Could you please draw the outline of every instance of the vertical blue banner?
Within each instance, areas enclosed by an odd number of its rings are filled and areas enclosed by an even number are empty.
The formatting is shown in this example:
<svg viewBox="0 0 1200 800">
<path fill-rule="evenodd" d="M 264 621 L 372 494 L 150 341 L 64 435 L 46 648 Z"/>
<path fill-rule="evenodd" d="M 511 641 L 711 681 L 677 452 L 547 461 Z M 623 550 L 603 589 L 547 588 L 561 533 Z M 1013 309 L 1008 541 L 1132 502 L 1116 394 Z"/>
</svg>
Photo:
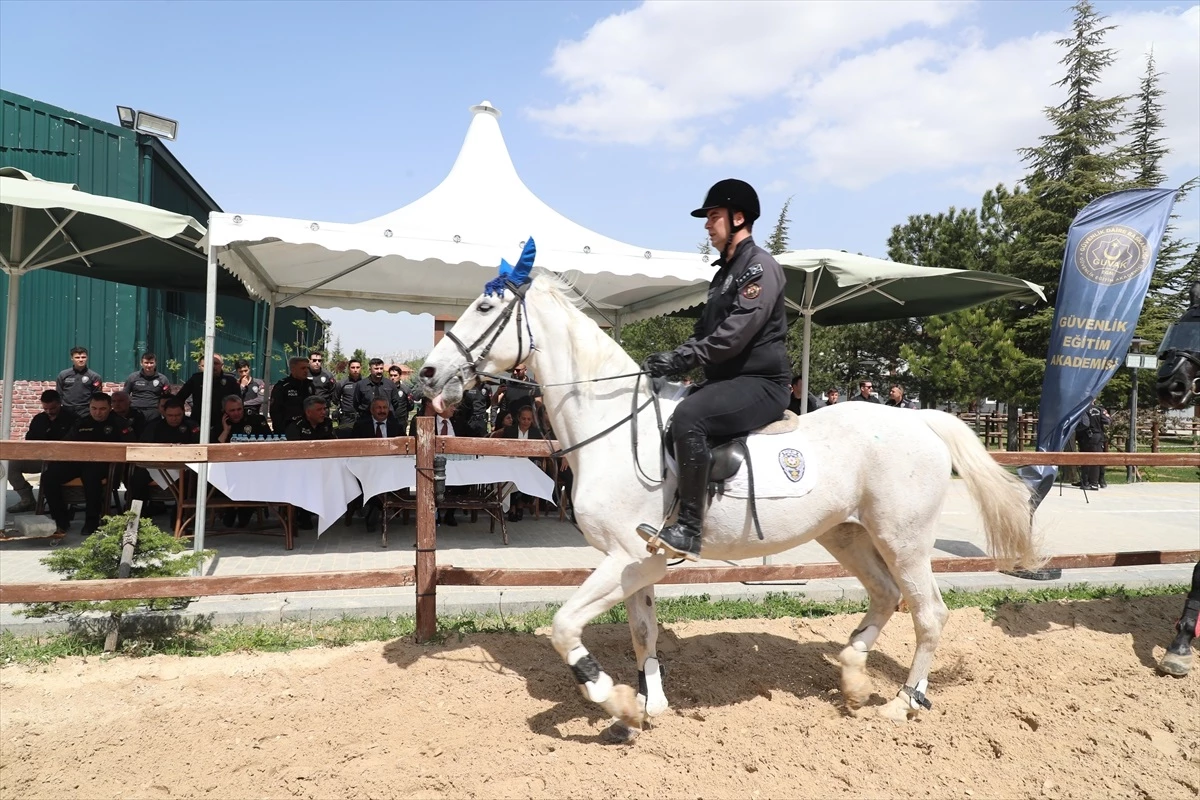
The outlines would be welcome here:
<svg viewBox="0 0 1200 800">
<path fill-rule="evenodd" d="M 1080 212 L 1069 228 L 1039 409 L 1038 452 L 1060 452 L 1085 410 L 1124 361 L 1141 310 L 1177 191 L 1173 189 L 1133 189 L 1105 195 L 1092 202 Z M 1057 474 L 1057 466 L 1023 466 L 1018 473 L 1035 491 L 1035 506 L 1048 494 Z"/>
</svg>

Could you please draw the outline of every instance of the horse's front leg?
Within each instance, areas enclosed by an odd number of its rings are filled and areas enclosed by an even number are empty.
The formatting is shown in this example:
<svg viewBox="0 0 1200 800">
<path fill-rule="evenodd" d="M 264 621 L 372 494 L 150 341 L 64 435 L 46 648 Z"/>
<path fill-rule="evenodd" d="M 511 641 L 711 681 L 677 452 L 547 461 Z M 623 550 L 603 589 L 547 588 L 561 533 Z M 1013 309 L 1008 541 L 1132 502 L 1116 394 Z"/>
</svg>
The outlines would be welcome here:
<svg viewBox="0 0 1200 800">
<path fill-rule="evenodd" d="M 654 589 L 653 583 L 631 595 L 625 601 L 639 675 L 639 683 L 637 700 L 646 717 L 658 716 L 667 710 L 669 704 L 664 692 L 662 667 L 657 654 L 658 623 L 656 615 Z"/>
<path fill-rule="evenodd" d="M 635 592 L 657 581 L 665 574 L 666 562 L 661 558 L 636 559 L 624 553 L 607 555 L 597 568 L 554 616 L 551 637 L 553 645 L 571 668 L 584 696 L 598 704 L 610 715 L 632 728 L 640 729 L 642 718 L 633 688 L 625 685 L 616 685 L 581 641 L 582 628 L 594 618 Z"/>
</svg>

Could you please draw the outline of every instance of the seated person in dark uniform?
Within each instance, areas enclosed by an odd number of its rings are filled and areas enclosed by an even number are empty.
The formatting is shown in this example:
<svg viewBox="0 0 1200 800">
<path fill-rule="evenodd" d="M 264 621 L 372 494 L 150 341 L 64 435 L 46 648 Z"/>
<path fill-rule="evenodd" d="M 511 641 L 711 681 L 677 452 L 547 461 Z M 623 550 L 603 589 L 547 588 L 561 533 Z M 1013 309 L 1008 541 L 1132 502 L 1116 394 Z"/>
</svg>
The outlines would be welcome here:
<svg viewBox="0 0 1200 800">
<path fill-rule="evenodd" d="M 59 441 L 64 439 L 78 419 L 63 407 L 59 393 L 52 388 L 42 392 L 41 398 L 42 412 L 33 417 L 25 436 L 25 441 Z M 8 513 L 20 513 L 34 510 L 36 506 L 32 486 L 24 476 L 25 473 L 40 474 L 46 465 L 40 459 L 27 461 L 10 461 L 8 467 L 8 481 L 20 498 L 18 503 L 8 508 Z"/>
<path fill-rule="evenodd" d="M 195 444 L 199 442 L 199 427 L 186 416 L 183 403 L 175 397 L 165 399 L 163 406 L 163 417 L 149 424 L 139 439 L 142 443 L 153 444 Z M 140 467 L 134 467 L 130 471 L 126 484 L 126 497 L 130 500 L 148 500 L 153 480 L 148 471 Z"/>
<path fill-rule="evenodd" d="M 63 485 L 76 478 L 81 478 L 85 496 L 85 518 L 82 533 L 85 537 L 98 530 L 105 488 L 104 482 L 109 474 L 109 463 L 89 461 L 85 462 L 55 462 L 50 464 L 43 475 L 42 489 L 45 494 L 50 515 L 56 523 L 55 537 L 65 536 L 71 521 L 71 516 L 63 495 Z M 106 393 L 94 394 L 89 404 L 89 416 L 78 420 L 64 440 L 78 442 L 133 442 L 133 433 L 129 422 L 111 413 L 111 399 Z"/>
<path fill-rule="evenodd" d="M 242 398 L 237 395 L 231 395 L 224 398 L 223 413 L 219 420 L 214 421 L 210 437 L 210 441 L 218 443 L 229 443 L 233 435 L 260 436 L 270 436 L 271 432 L 267 424 L 266 418 L 258 414 L 248 414 Z"/>
<path fill-rule="evenodd" d="M 142 434 L 146 429 L 148 420 L 140 410 L 132 407 L 130 394 L 122 390 L 111 392 L 112 412 L 129 422 L 134 432 L 135 438 L 140 439 Z"/>
<path fill-rule="evenodd" d="M 389 400 L 380 396 L 371 402 L 368 416 L 359 418 L 354 425 L 351 438 L 389 438 L 403 436 L 404 432 L 400 422 L 392 415 Z M 381 508 L 381 502 L 377 496 L 367 501 L 366 526 L 367 532 L 374 532 Z M 363 505 L 363 497 L 356 498 L 348 505 L 346 514 L 343 519 L 345 526 L 351 525 L 354 516 Z"/>
<path fill-rule="evenodd" d="M 259 414 L 247 414 L 242 398 L 237 395 L 229 395 L 224 400 L 222 417 L 213 424 L 210 441 L 218 443 L 229 443 L 234 435 L 242 435 L 255 437 L 272 435 L 265 418 Z M 254 514 L 255 508 L 226 508 L 221 519 L 227 527 L 245 528 Z"/>
<path fill-rule="evenodd" d="M 335 439 L 332 424 L 326 417 L 327 403 L 320 397 L 311 394 L 303 402 L 304 417 L 288 425 L 285 436 L 290 441 L 310 441 Z M 311 512 L 302 508 L 297 508 L 296 514 L 298 527 L 304 530 L 311 530 L 313 526 Z"/>
</svg>

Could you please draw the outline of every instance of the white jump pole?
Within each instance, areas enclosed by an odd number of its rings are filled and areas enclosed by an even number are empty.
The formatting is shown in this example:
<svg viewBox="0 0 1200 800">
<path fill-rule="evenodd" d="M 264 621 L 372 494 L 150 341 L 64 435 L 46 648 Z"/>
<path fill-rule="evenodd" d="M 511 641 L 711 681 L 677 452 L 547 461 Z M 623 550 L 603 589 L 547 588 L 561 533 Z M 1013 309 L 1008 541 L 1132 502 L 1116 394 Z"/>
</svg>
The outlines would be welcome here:
<svg viewBox="0 0 1200 800">
<path fill-rule="evenodd" d="M 212 396 L 215 389 L 213 378 L 213 359 L 215 350 L 217 269 L 217 256 L 215 248 L 210 241 L 207 252 L 207 265 L 204 348 L 203 360 L 205 377 L 202 384 L 200 419 L 200 441 L 202 445 L 209 443 L 212 420 Z M 206 460 L 199 464 L 196 500 L 196 513 L 194 523 L 194 550 L 198 552 L 204 549 L 209 464 Z"/>
</svg>

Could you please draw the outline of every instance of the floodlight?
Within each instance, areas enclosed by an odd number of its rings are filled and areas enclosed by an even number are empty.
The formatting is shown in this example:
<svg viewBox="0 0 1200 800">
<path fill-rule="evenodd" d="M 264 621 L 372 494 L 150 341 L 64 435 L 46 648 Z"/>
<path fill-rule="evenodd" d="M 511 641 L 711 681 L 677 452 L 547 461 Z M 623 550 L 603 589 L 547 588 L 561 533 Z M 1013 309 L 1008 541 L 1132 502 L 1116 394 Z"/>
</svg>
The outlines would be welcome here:
<svg viewBox="0 0 1200 800">
<path fill-rule="evenodd" d="M 177 121 L 138 110 L 136 115 L 135 130 L 141 133 L 172 141 L 176 139 L 178 125 Z"/>
<path fill-rule="evenodd" d="M 118 105 L 117 110 L 121 126 L 125 128 L 133 129 L 135 121 L 135 112 L 132 108 Z"/>
</svg>

